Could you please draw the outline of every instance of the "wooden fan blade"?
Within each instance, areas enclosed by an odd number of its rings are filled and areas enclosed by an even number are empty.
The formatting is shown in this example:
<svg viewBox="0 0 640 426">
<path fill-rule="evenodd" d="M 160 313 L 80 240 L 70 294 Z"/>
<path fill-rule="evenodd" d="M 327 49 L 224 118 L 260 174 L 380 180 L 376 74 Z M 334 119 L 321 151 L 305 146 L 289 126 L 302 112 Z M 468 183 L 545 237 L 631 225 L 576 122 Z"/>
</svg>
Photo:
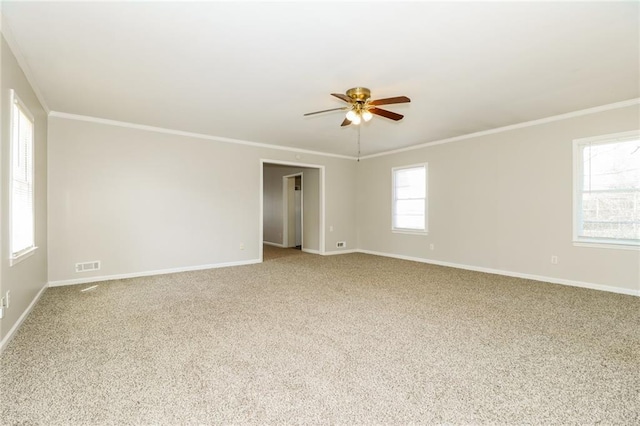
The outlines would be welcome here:
<svg viewBox="0 0 640 426">
<path fill-rule="evenodd" d="M 372 101 L 368 104 L 373 105 L 383 105 L 392 104 L 405 103 L 409 103 L 410 101 L 409 97 L 403 96 L 397 96 L 399 97 L 394 97 L 390 98 L 380 99 Z"/>
<path fill-rule="evenodd" d="M 304 116 L 308 116 L 318 114 L 327 112 L 341 110 L 345 110 L 349 108 L 347 107 L 341 107 L 339 108 L 335 108 L 324 110 L 308 113 L 304 114 Z"/>
<path fill-rule="evenodd" d="M 332 93 L 331 95 L 340 99 L 348 103 L 352 103 L 353 101 L 351 98 L 343 94 Z"/>
<path fill-rule="evenodd" d="M 378 108 L 370 108 L 369 111 L 373 114 L 377 115 L 397 121 L 401 120 L 403 117 L 403 115 L 399 114 L 386 110 Z"/>
<path fill-rule="evenodd" d="M 347 126 L 351 124 L 351 121 L 349 119 L 345 118 L 341 125 L 342 126 Z"/>
</svg>

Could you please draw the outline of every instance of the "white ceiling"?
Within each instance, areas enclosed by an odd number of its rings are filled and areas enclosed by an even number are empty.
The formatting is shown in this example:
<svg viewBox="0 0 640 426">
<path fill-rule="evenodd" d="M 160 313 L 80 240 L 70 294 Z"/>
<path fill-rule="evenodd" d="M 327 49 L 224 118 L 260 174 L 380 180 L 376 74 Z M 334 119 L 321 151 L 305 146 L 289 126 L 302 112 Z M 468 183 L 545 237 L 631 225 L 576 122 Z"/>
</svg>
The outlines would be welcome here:
<svg viewBox="0 0 640 426">
<path fill-rule="evenodd" d="M 356 154 L 356 126 L 341 128 L 342 111 L 303 118 L 303 113 L 345 105 L 329 95 L 356 86 L 370 87 L 373 99 L 402 95 L 412 98 L 411 104 L 391 105 L 387 109 L 406 115 L 400 123 L 377 117 L 361 128 L 362 155 L 418 144 L 640 97 L 639 2 L 442 3 L 438 2 L 287 2 L 283 3 L 215 2 L 202 3 L 168 2 L 83 3 L 53 2 L 2 2 L 3 28 L 8 24 L 13 39 L 48 107 L 53 111 L 90 116 L 223 137 L 351 156 Z"/>
</svg>

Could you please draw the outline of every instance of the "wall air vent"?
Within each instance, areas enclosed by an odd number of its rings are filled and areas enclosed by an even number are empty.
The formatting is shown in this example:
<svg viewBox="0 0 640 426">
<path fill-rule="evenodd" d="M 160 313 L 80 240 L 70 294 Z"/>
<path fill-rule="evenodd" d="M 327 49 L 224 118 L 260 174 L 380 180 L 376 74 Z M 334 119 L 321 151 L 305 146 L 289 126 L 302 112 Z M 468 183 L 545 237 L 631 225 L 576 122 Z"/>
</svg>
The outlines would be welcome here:
<svg viewBox="0 0 640 426">
<path fill-rule="evenodd" d="M 100 268 L 100 261 L 90 261 L 92 262 L 77 263 L 75 266 L 75 272 L 83 272 L 99 270 Z"/>
</svg>

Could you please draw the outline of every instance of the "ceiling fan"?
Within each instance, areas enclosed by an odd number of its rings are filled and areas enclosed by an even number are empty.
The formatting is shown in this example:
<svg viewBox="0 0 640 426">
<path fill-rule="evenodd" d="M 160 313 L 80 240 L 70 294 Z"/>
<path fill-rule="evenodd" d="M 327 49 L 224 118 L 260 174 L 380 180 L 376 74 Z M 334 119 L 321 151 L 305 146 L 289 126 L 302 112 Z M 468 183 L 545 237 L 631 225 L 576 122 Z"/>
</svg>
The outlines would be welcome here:
<svg viewBox="0 0 640 426">
<path fill-rule="evenodd" d="M 346 117 L 340 126 L 347 126 L 351 124 L 359 125 L 364 119 L 367 123 L 375 114 L 396 121 L 401 120 L 404 116 L 378 107 L 380 105 L 407 103 L 411 101 L 407 96 L 401 96 L 375 100 L 370 100 L 370 90 L 362 87 L 356 87 L 348 90 L 343 94 L 332 93 L 331 95 L 348 103 L 350 105 L 339 108 L 335 108 L 319 111 L 304 114 L 304 116 L 308 116 L 327 112 L 340 110 L 347 111 Z"/>
</svg>

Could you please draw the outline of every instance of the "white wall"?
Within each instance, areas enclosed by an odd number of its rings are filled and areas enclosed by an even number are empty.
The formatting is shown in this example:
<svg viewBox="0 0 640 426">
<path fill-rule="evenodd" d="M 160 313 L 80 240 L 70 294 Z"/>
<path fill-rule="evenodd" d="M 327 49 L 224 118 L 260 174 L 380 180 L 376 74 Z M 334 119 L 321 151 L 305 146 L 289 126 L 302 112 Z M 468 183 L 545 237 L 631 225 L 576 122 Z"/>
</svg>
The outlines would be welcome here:
<svg viewBox="0 0 640 426">
<path fill-rule="evenodd" d="M 285 166 L 277 166 L 265 163 L 263 173 L 263 240 L 270 243 L 283 244 L 282 225 L 283 210 L 282 189 L 282 176 L 288 174 L 289 168 Z M 282 171 L 278 169 L 285 169 L 286 171 Z"/>
<path fill-rule="evenodd" d="M 100 277 L 110 277 L 259 260 L 259 228 L 261 159 L 323 165 L 326 172 L 326 217 L 339 231 L 327 235 L 327 247 L 336 247 L 331 238 L 355 240 L 355 203 L 344 206 L 344 200 L 355 197 L 355 172 L 353 160 L 222 142 L 52 116 L 49 120 L 49 280 L 53 285 Z M 101 271 L 78 273 L 74 271 L 75 262 L 102 261 Z"/>
<path fill-rule="evenodd" d="M 326 171 L 325 230 L 325 250 L 337 252 L 336 241 L 347 241 L 347 249 L 359 248 L 365 250 L 475 268 L 574 282 L 632 291 L 640 290 L 640 251 L 574 247 L 572 243 L 572 139 L 631 130 L 639 127 L 637 106 L 583 116 L 355 162 L 351 160 L 207 140 L 56 117 L 49 118 L 49 280 L 55 283 L 193 267 L 255 261 L 259 258 L 260 160 L 323 165 Z M 391 233 L 391 167 L 429 162 L 429 236 L 421 236 Z M 74 263 L 101 259 L 103 269 L 97 273 L 74 273 Z M 265 227 L 264 234 L 268 242 L 271 238 L 280 231 Z M 552 255 L 560 257 L 558 266 L 549 263 Z M 281 209 L 283 204 L 277 200 L 274 205 Z"/>
<path fill-rule="evenodd" d="M 633 106 L 495 134 L 363 160 L 358 164 L 358 247 L 364 250 L 455 264 L 466 267 L 483 268 L 598 285 L 637 294 L 640 289 L 640 251 L 577 247 L 572 245 L 572 139 L 640 129 L 639 107 Z M 429 178 L 429 236 L 391 233 L 391 167 L 428 162 Z M 560 257 L 556 266 L 549 261 L 552 255 Z"/>
<path fill-rule="evenodd" d="M 302 249 L 314 252 L 320 250 L 320 236 L 317 224 L 320 224 L 320 191 L 321 187 L 320 178 L 320 169 L 307 168 L 302 170 L 303 176 L 302 182 L 303 190 L 303 228 L 302 232 L 303 236 L 303 240 Z M 355 202 L 351 207 L 355 211 Z"/>
<path fill-rule="evenodd" d="M 47 116 L 3 36 L 1 46 L 1 137 L 0 171 L 1 175 L 1 201 L 0 230 L 1 234 L 0 257 L 0 292 L 3 296 L 10 290 L 10 307 L 5 310 L 5 316 L 0 322 L 0 341 L 6 343 L 10 332 L 15 326 L 47 282 Z M 10 146 L 11 88 L 15 91 L 35 118 L 34 160 L 35 217 L 35 241 L 38 248 L 34 254 L 13 266 L 9 266 L 10 251 L 9 238 L 9 218 Z"/>
</svg>

